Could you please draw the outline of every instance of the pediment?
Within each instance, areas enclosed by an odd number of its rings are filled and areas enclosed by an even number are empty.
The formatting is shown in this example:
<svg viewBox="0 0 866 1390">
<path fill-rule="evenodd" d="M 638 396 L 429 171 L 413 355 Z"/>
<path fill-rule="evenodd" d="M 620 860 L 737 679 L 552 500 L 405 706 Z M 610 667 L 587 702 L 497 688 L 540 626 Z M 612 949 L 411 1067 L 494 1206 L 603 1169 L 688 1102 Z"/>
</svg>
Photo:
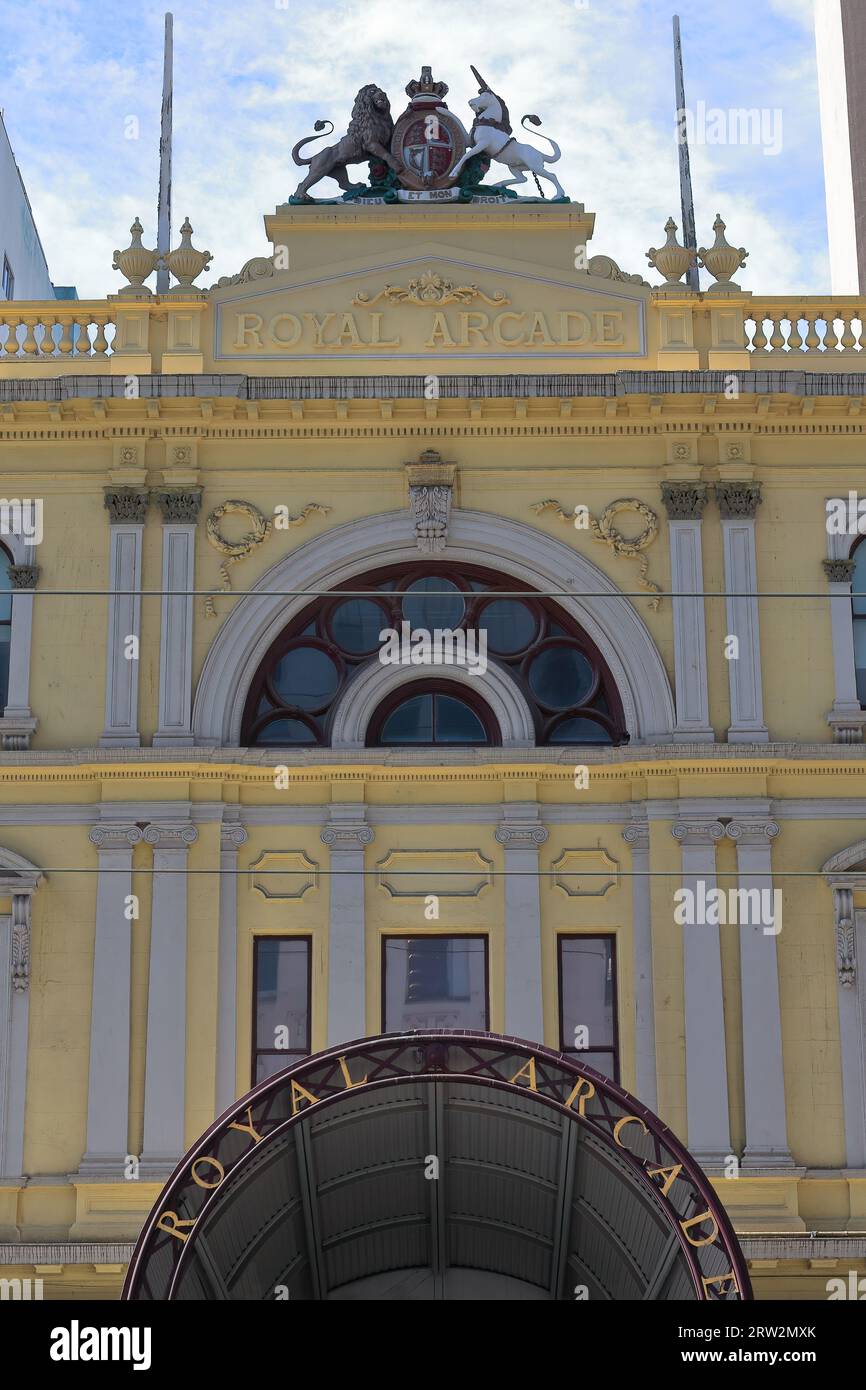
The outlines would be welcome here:
<svg viewBox="0 0 866 1390">
<path fill-rule="evenodd" d="M 594 274 L 573 269 L 565 255 L 562 264 L 536 264 L 485 251 L 431 240 L 420 245 L 409 243 L 351 260 L 342 259 L 296 271 L 275 269 L 268 274 L 266 262 L 255 262 L 261 276 L 215 287 L 209 294 L 214 307 L 214 361 L 390 361 L 412 359 L 527 359 L 619 358 L 645 355 L 645 306 L 651 292 L 647 286 L 613 278 L 619 271 L 607 257 L 597 257 Z"/>
<path fill-rule="evenodd" d="M 831 856 L 822 867 L 821 873 L 829 877 L 845 874 L 861 877 L 866 881 L 866 838 Z"/>
</svg>

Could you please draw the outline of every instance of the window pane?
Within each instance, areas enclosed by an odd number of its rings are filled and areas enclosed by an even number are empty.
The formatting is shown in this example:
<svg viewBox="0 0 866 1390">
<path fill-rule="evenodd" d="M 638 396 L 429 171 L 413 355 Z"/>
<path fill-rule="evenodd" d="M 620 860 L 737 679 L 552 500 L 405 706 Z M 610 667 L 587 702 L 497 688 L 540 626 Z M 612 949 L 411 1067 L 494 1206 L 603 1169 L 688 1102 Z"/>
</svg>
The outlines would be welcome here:
<svg viewBox="0 0 866 1390">
<path fill-rule="evenodd" d="M 852 577 L 852 591 L 857 591 L 866 596 L 866 540 L 857 545 L 853 556 L 854 562 L 854 569 Z M 855 616 L 861 616 L 866 615 L 866 597 L 852 597 L 852 605 Z"/>
<path fill-rule="evenodd" d="M 541 703 L 553 709 L 563 709 L 581 704 L 591 688 L 593 677 L 592 668 L 582 653 L 564 646 L 549 647 L 535 657 L 529 668 L 529 680 L 531 688 Z"/>
<path fill-rule="evenodd" d="M 490 650 L 505 654 L 521 651 L 528 647 L 536 635 L 537 623 L 532 610 L 520 600 L 504 599 L 496 600 L 485 607 L 479 621 L 480 628 L 487 631 L 487 642 Z"/>
<path fill-rule="evenodd" d="M 352 599 L 340 604 L 331 616 L 330 625 L 335 641 L 347 651 L 354 654 L 370 652 L 379 646 L 379 634 L 388 624 L 387 616 L 381 607 L 373 601 L 364 599 Z"/>
<path fill-rule="evenodd" d="M 473 710 L 462 701 L 448 696 L 438 694 L 434 696 L 435 706 L 435 735 L 437 743 L 457 743 L 482 744 L 488 742 L 483 724 Z"/>
<path fill-rule="evenodd" d="M 433 742 L 433 699 L 431 694 L 423 694 L 409 699 L 395 709 L 387 718 L 383 727 L 380 740 L 381 744 L 414 743 L 429 744 Z"/>
<path fill-rule="evenodd" d="M 464 600 L 458 586 L 448 579 L 440 577 L 426 577 L 416 581 L 407 588 L 402 604 L 403 614 L 414 629 L 420 627 L 430 630 L 435 628 L 450 629 L 457 628 L 462 621 L 465 609 Z M 442 597 L 426 597 L 430 591 L 442 594 Z"/>
<path fill-rule="evenodd" d="M 325 652 L 313 647 L 298 647 L 285 654 L 274 668 L 272 679 L 275 690 L 285 704 L 303 709 L 315 709 L 327 704 L 337 688 L 339 677 L 336 665 Z"/>
<path fill-rule="evenodd" d="M 587 1051 L 614 1044 L 614 1000 L 611 938 L 595 937 L 559 938 L 562 1011 L 562 1046 L 567 1050 L 575 1050 L 576 1029 L 587 1029 L 581 1036 L 586 1039 Z"/>
<path fill-rule="evenodd" d="M 564 720 L 554 726 L 550 734 L 550 743 L 601 743 L 605 744 L 610 742 L 610 736 L 607 730 L 601 725 L 590 719 L 583 717 L 579 717 Z"/>
<path fill-rule="evenodd" d="M 616 1080 L 615 1054 L 611 1051 L 604 1052 L 581 1051 L 578 1059 L 612 1080 Z"/>
<path fill-rule="evenodd" d="M 423 1030 L 429 1028 L 453 1028 L 487 1029 L 486 966 L 486 937 L 427 937 L 423 938 L 387 938 L 384 943 L 385 961 L 385 1031 Z"/>
<path fill-rule="evenodd" d="M 255 940 L 256 963 L 256 1048 L 306 1052 L 308 1045 L 309 1002 L 308 994 L 309 978 L 309 942 L 304 939 L 260 938 Z"/>
<path fill-rule="evenodd" d="M 278 1053 L 260 1053 L 256 1055 L 253 1083 L 255 1085 L 294 1064 L 298 1059 L 298 1055 L 286 1052 Z"/>
<path fill-rule="evenodd" d="M 273 721 L 265 726 L 256 737 L 256 744 L 268 746 L 282 746 L 300 743 L 312 744 L 316 741 L 314 732 L 306 725 L 299 720 L 284 718 Z"/>
<path fill-rule="evenodd" d="M 2 713 L 8 698 L 8 683 L 11 629 L 9 626 L 0 626 L 0 715 Z"/>
</svg>

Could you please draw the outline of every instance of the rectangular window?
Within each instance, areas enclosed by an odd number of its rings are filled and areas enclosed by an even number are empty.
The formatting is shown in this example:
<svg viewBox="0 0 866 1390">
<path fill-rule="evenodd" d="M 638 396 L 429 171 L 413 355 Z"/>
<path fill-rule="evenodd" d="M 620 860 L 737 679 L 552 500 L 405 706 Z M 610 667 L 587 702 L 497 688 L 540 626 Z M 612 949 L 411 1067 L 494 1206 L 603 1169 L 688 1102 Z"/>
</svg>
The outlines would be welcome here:
<svg viewBox="0 0 866 1390">
<path fill-rule="evenodd" d="M 444 1028 L 487 1030 L 489 1026 L 487 950 L 487 936 L 435 936 L 417 937 L 396 936 L 383 939 L 383 1031 L 390 1032 Z"/>
<path fill-rule="evenodd" d="M 619 1078 L 617 1023 L 615 938 L 611 936 L 562 936 L 558 937 L 560 1016 L 560 1048 L 567 1053 L 578 1053 L 586 1063 L 617 1082 Z"/>
<path fill-rule="evenodd" d="M 9 301 L 13 300 L 14 290 L 14 275 L 7 257 L 4 255 L 3 261 L 2 282 L 2 295 L 4 300 Z"/>
<path fill-rule="evenodd" d="M 297 1059 L 310 1053 L 311 940 L 304 937 L 256 937 L 254 943 L 253 993 L 254 997 L 252 1081 L 254 1085 L 290 1065 Z"/>
</svg>

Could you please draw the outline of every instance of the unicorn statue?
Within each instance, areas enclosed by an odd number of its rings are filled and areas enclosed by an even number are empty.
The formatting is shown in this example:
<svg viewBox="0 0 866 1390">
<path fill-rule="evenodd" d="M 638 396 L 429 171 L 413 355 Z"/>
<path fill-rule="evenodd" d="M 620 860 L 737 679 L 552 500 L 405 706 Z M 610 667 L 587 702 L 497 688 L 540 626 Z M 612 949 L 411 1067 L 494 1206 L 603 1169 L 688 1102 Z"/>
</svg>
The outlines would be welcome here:
<svg viewBox="0 0 866 1390">
<path fill-rule="evenodd" d="M 517 141 L 513 136 L 507 108 L 472 65 L 471 69 L 479 85 L 479 95 L 468 102 L 475 116 L 466 151 L 450 173 L 455 179 L 465 164 L 476 155 L 483 155 L 507 166 L 515 176 L 498 182 L 491 187 L 502 188 L 527 182 L 525 170 L 533 174 L 540 193 L 544 197 L 539 178 L 546 178 L 553 184 L 558 198 L 568 199 L 556 175 L 545 167 L 546 163 L 555 163 L 561 156 L 561 149 L 551 137 L 543 135 L 553 148 L 553 156 L 545 157 L 544 152 L 529 144 Z M 520 123 L 525 130 L 527 121 L 537 128 L 541 123 L 537 115 L 525 115 Z"/>
</svg>

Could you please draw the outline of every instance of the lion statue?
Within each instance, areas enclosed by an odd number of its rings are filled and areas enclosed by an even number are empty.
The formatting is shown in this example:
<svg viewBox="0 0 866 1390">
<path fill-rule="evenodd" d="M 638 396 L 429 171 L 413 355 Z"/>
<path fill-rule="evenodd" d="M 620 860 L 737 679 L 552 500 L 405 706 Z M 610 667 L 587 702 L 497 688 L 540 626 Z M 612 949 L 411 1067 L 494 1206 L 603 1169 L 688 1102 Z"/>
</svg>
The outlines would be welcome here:
<svg viewBox="0 0 866 1390">
<path fill-rule="evenodd" d="M 314 201 L 309 195 L 309 189 L 325 177 L 332 176 L 343 190 L 350 191 L 363 186 L 351 183 L 346 166 L 372 159 L 383 161 L 397 174 L 403 166 L 393 156 L 389 148 L 394 126 L 390 113 L 390 102 L 384 91 L 372 83 L 363 87 L 356 96 L 347 133 L 339 142 L 318 152 L 308 159 L 299 158 L 299 151 L 309 141 L 319 138 L 318 134 L 301 140 L 292 151 L 293 161 L 300 166 L 309 165 L 309 171 L 293 194 L 293 201 Z M 316 131 L 330 134 L 334 128 L 332 122 L 319 120 L 315 124 Z"/>
</svg>

